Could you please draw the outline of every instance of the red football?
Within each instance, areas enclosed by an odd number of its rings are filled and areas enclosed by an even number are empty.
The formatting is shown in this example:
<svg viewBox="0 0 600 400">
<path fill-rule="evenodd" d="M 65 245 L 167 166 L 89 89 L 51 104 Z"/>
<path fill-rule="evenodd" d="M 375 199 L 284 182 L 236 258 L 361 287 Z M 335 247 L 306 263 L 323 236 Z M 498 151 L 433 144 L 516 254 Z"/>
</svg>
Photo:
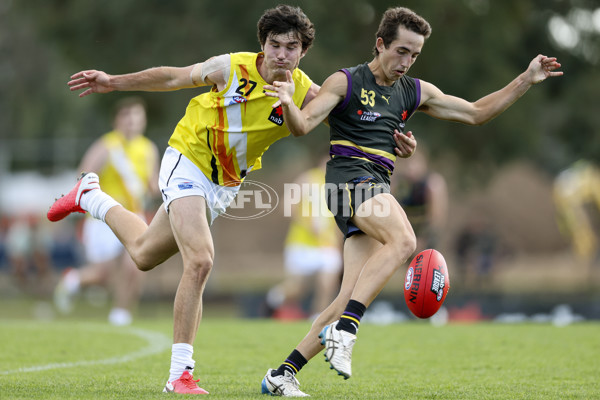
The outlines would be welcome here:
<svg viewBox="0 0 600 400">
<path fill-rule="evenodd" d="M 429 318 L 437 312 L 445 300 L 449 287 L 449 276 L 447 266 L 444 258 L 441 253 L 433 249 L 428 249 L 417 254 L 410 264 L 406 273 L 404 289 L 404 295 L 407 306 L 416 317 L 423 318 Z"/>
</svg>

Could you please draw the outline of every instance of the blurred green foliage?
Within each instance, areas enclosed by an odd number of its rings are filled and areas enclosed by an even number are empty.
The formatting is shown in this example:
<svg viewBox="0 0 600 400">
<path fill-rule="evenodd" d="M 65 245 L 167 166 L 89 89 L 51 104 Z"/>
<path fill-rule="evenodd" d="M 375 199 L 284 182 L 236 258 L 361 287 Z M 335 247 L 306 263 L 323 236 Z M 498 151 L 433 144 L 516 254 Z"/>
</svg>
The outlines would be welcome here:
<svg viewBox="0 0 600 400">
<path fill-rule="evenodd" d="M 483 127 L 472 127 L 436 120 L 417 113 L 408 126 L 434 155 L 451 156 L 460 161 L 465 171 L 526 157 L 553 174 L 580 157 L 600 161 L 600 73 L 600 4 L 595 0 L 433 0 L 429 1 L 407 0 L 399 4 L 414 9 L 431 23 L 433 32 L 409 75 L 431 82 L 445 92 L 473 101 L 505 85 L 525 69 L 532 58 L 539 53 L 558 57 L 565 75 L 534 87 L 508 111 Z M 27 150 L 47 155 L 50 140 L 84 138 L 89 142 L 110 128 L 112 104 L 125 93 L 95 95 L 80 99 L 66 85 L 70 75 L 84 69 L 99 69 L 114 74 L 132 72 L 159 65 L 186 66 L 225 52 L 259 51 L 255 24 L 265 9 L 275 6 L 278 2 L 263 0 L 227 0 L 219 2 L 195 0 L 134 0 L 104 1 L 82 0 L 0 0 L 0 139 L 49 139 Z M 301 63 L 301 68 L 319 84 L 335 70 L 369 61 L 380 15 L 392 2 L 378 0 L 309 0 L 289 2 L 303 8 L 318 30 L 315 44 Z M 143 93 L 149 107 L 148 135 L 164 148 L 174 126 L 181 117 L 190 98 L 204 91 L 191 89 L 168 93 Z M 579 36 L 575 46 L 565 47 L 552 37 L 549 21 L 557 17 L 573 20 Z M 327 131 L 324 127 L 305 138 L 297 139 L 287 150 L 309 148 Z M 577 10 L 594 16 L 595 28 L 577 27 Z M 44 163 L 31 161 L 11 168 L 48 168 L 46 156 Z"/>
</svg>

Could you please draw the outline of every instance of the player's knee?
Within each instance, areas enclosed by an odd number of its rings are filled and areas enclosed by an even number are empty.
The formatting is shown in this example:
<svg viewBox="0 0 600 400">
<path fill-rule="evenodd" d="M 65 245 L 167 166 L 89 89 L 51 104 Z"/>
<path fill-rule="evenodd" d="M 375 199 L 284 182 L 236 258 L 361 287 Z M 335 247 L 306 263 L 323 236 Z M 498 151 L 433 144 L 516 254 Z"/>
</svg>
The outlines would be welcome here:
<svg viewBox="0 0 600 400">
<path fill-rule="evenodd" d="M 145 254 L 140 252 L 138 253 L 130 253 L 133 260 L 139 271 L 147 271 L 151 270 L 155 267 L 160 263 L 155 259 L 149 257 Z"/>
<path fill-rule="evenodd" d="M 412 234 L 407 234 L 402 236 L 397 242 L 395 246 L 397 253 L 398 259 L 402 260 L 402 264 L 416 251 L 417 245 L 417 240 L 415 235 L 411 233 Z"/>
<path fill-rule="evenodd" d="M 185 258 L 188 260 L 184 260 L 184 268 L 189 273 L 193 274 L 201 280 L 207 278 L 209 274 L 212 269 L 213 263 L 213 255 L 209 252 L 203 251 L 205 252 L 199 252 Z"/>
<path fill-rule="evenodd" d="M 135 240 L 134 246 L 128 246 L 127 249 L 131 258 L 135 264 L 138 270 L 143 271 L 148 271 L 152 269 L 163 262 L 164 260 L 158 258 L 152 248 L 149 247 L 143 236 L 142 236 Z"/>
</svg>

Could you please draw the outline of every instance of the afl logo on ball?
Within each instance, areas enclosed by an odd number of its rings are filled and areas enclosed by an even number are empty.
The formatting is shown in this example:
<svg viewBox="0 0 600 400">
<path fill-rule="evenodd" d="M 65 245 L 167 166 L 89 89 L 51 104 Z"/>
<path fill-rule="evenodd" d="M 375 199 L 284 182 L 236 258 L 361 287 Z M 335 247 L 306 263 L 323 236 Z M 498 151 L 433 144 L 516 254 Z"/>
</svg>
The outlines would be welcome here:
<svg viewBox="0 0 600 400">
<path fill-rule="evenodd" d="M 413 276 L 413 267 L 410 267 L 407 271 L 405 279 L 405 290 L 409 290 L 412 284 Z"/>
</svg>

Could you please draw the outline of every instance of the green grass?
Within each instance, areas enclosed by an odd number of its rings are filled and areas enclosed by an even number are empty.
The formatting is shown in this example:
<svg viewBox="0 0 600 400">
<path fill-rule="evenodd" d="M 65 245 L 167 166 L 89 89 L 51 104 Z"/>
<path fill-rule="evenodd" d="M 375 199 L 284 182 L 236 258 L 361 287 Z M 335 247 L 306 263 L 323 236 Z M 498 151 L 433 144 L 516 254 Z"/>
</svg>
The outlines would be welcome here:
<svg viewBox="0 0 600 400">
<path fill-rule="evenodd" d="M 363 324 L 353 355 L 353 377 L 346 382 L 329 369 L 320 354 L 298 374 L 302 389 L 317 399 L 600 399 L 600 323 L 583 323 L 560 328 L 542 324 L 501 325 L 489 323 L 435 327 L 421 321 L 384 326 Z M 0 399 L 165 399 L 161 391 L 167 377 L 170 359 L 171 319 L 161 316 L 156 318 L 138 319 L 131 328 L 113 328 L 95 318 L 69 318 L 46 322 L 21 319 L 0 319 Z M 196 375 L 215 399 L 266 399 L 260 392 L 260 382 L 267 368 L 278 366 L 308 330 L 309 323 L 280 323 L 268 320 L 221 319 L 208 316 L 202 323 L 195 345 Z"/>
</svg>

